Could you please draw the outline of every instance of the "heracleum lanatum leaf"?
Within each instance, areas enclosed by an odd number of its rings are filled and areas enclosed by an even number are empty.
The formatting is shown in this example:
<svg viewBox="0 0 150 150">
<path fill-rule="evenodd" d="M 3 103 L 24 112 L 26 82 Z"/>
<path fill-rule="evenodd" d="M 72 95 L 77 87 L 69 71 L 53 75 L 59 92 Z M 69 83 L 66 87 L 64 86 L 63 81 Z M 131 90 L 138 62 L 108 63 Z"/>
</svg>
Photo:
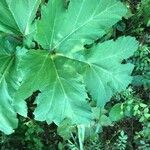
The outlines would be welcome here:
<svg viewBox="0 0 150 150">
<path fill-rule="evenodd" d="M 18 70 L 17 72 L 16 64 L 17 66 L 19 55 L 19 53 L 17 53 L 15 45 L 12 45 L 9 41 L 5 41 L 5 39 L 0 39 L 0 130 L 6 133 L 7 134 L 9 134 L 13 132 L 13 128 L 16 128 L 18 123 L 17 116 L 16 117 L 17 113 L 18 113 L 23 116 L 27 116 L 27 110 L 26 105 L 24 101 L 20 101 L 15 98 L 16 91 L 17 91 L 20 85 L 19 77 L 20 79 L 21 77 L 21 73 L 20 75 Z"/>
<path fill-rule="evenodd" d="M 37 30 L 37 34 L 36 39 L 42 46 L 45 49 L 53 50 L 56 49 L 57 51 L 64 52 L 65 54 L 70 52 L 70 50 L 75 51 L 76 51 L 85 44 L 93 42 L 95 39 L 99 38 L 105 34 L 107 29 L 109 28 L 117 22 L 125 15 L 127 11 L 125 7 L 121 2 L 114 0 L 71 0 L 67 11 L 64 7 L 63 1 L 61 0 L 50 0 L 47 6 L 42 7 L 42 9 L 41 20 L 38 21 Z"/>
<path fill-rule="evenodd" d="M 25 48 L 18 48 L 11 46 L 13 54 L 9 52 L 9 46 L 3 51 L 3 46 L 0 50 L 0 68 L 1 72 L 0 93 L 0 116 L 4 121 L 0 123 L 0 130 L 8 134 L 12 132 L 17 125 L 16 113 L 25 116 L 27 109 L 25 106 L 25 99 L 31 96 L 34 91 L 41 91 L 35 101 L 37 105 L 34 112 L 35 119 L 41 121 L 54 122 L 58 125 L 66 118 L 70 119 L 72 123 L 77 125 L 84 124 L 88 125 L 91 121 L 91 109 L 87 92 L 91 95 L 92 99 L 96 102 L 97 106 L 104 107 L 114 93 L 124 90 L 132 80 L 130 75 L 133 69 L 133 65 L 129 64 L 122 64 L 123 60 L 131 56 L 138 46 L 138 42 L 133 37 L 121 37 L 115 41 L 111 40 L 98 44 L 88 49 L 84 48 L 84 45 L 92 43 L 97 39 L 106 34 L 108 30 L 124 16 L 126 15 L 127 10 L 123 4 L 119 1 L 115 0 L 71 0 L 67 9 L 64 6 L 63 0 L 51 0 L 41 8 L 41 18 L 35 21 L 37 28 L 34 40 L 36 41 L 39 48 L 25 50 Z M 35 16 L 39 1 L 33 0 L 29 1 L 5 0 L 0 1 L 0 31 L 20 36 L 20 34 L 25 35 L 30 33 L 28 29 L 32 23 Z M 12 78 L 14 83 L 18 83 L 16 87 L 12 82 Z M 18 12 L 19 8 L 23 10 Z M 8 17 L 5 21 L 6 14 Z M 8 18 L 12 21 L 9 23 Z M 20 77 L 21 81 L 17 82 Z M 14 4 L 18 1 L 18 5 Z M 22 17 L 23 13 L 26 17 Z M 26 53 L 22 53 L 22 51 L 26 51 Z"/>
<path fill-rule="evenodd" d="M 41 0 L 0 0 L 0 31 L 1 31 L 12 34 L 23 34 L 24 36 L 29 34 L 35 30 L 35 27 L 32 22 L 35 17 L 36 12 Z"/>
</svg>

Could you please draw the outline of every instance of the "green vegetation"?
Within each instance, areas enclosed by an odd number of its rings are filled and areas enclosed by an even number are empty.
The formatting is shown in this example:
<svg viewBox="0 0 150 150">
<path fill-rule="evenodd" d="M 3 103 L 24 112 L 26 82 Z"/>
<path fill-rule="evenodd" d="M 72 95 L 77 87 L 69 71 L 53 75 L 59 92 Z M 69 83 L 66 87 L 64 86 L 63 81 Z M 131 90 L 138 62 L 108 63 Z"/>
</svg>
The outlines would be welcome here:
<svg viewBox="0 0 150 150">
<path fill-rule="evenodd" d="M 150 150 L 150 8 L 150 0 L 65 0 L 16 0 L 12 1 L 8 0 L 1 0 L 0 3 L 0 150 Z"/>
</svg>

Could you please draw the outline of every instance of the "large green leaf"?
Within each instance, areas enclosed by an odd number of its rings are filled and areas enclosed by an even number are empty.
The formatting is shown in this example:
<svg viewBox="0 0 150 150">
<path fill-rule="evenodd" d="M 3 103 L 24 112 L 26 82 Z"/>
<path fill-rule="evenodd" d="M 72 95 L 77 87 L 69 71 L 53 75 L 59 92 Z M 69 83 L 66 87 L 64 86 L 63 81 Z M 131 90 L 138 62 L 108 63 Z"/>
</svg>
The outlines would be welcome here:
<svg viewBox="0 0 150 150">
<path fill-rule="evenodd" d="M 24 73 L 25 77 L 24 82 L 18 92 L 21 93 L 22 98 L 26 98 L 30 96 L 34 91 L 39 90 L 41 92 L 36 101 L 37 107 L 34 113 L 37 120 L 43 121 L 45 120 L 49 123 L 53 121 L 58 125 L 64 118 L 71 118 L 73 123 L 81 123 L 85 122 L 90 119 L 89 107 L 86 100 L 87 96 L 86 95 L 85 87 L 87 87 L 88 91 L 92 96 L 92 98 L 96 101 L 98 105 L 103 107 L 115 92 L 119 92 L 125 89 L 131 81 L 131 77 L 130 75 L 133 69 L 133 65 L 129 64 L 121 64 L 123 60 L 131 56 L 136 49 L 138 45 L 137 41 L 133 38 L 129 37 L 122 37 L 115 41 L 111 40 L 98 45 L 91 49 L 87 50 L 83 50 L 84 52 L 77 55 L 81 56 L 83 57 L 78 57 L 75 54 L 71 57 L 58 53 L 54 54 L 50 54 L 46 51 L 40 51 L 30 50 L 24 57 L 20 67 L 23 68 Z M 83 75 L 83 81 L 80 77 L 71 67 L 75 67 L 79 74 Z"/>
<path fill-rule="evenodd" d="M 134 51 L 137 50 L 138 46 L 138 42 L 133 38 L 129 37 L 122 37 L 115 41 L 115 42 L 112 40 L 105 42 L 91 49 L 89 53 L 86 57 L 86 61 L 88 62 L 88 65 L 84 74 L 84 77 L 86 85 L 88 89 L 93 97 L 94 100 L 96 100 L 98 105 L 103 106 L 104 106 L 114 93 L 119 92 L 123 90 L 131 83 L 132 79 L 131 74 L 134 66 L 131 64 L 121 64 L 123 60 L 128 58 L 133 55 Z"/>
<path fill-rule="evenodd" d="M 37 100 L 37 104 L 38 106 L 34 112 L 35 116 L 35 120 L 36 119 L 40 121 L 44 121 L 46 120 L 50 124 L 53 120 L 57 125 L 59 124 L 66 118 L 71 118 L 73 124 L 89 124 L 91 119 L 90 112 L 90 108 L 87 103 L 86 99 L 87 97 L 84 85 L 74 78 L 70 78 L 73 76 L 65 74 L 61 69 L 59 75 L 55 77 L 54 82 L 49 83 L 49 86 L 42 90 L 40 95 Z"/>
<path fill-rule="evenodd" d="M 0 125 L 0 130 L 10 134 L 17 125 L 16 112 L 26 117 L 26 106 L 24 100 L 25 99 L 32 95 L 32 93 L 38 90 L 40 92 L 35 102 L 37 106 L 34 112 L 35 118 L 40 121 L 54 122 L 58 125 L 66 118 L 70 119 L 73 124 L 86 124 L 90 123 L 91 117 L 91 112 L 88 100 L 87 92 L 91 95 L 92 99 L 96 101 L 98 106 L 104 106 L 114 93 L 125 89 L 131 81 L 130 75 L 133 69 L 133 65 L 129 64 L 122 64 L 122 60 L 129 58 L 137 48 L 138 44 L 134 38 L 128 37 L 122 37 L 115 41 L 111 40 L 97 45 L 90 49 L 85 49 L 84 45 L 92 42 L 96 39 L 103 36 L 109 28 L 122 18 L 126 13 L 126 9 L 120 1 L 114 0 L 71 0 L 67 10 L 64 6 L 63 0 L 49 0 L 48 4 L 42 8 L 41 20 L 38 20 L 38 30 L 35 38 L 39 45 L 41 45 L 44 50 L 27 50 L 19 48 L 16 51 L 16 46 L 12 46 L 8 43 L 1 42 L 0 46 L 0 116 L 3 121 Z M 21 34 L 25 35 L 30 33 L 31 25 L 39 1 L 31 0 L 32 1 L 15 0 L 19 4 L 15 5 L 13 1 L 9 0 L 2 0 L 0 3 L 0 30 L 9 33 Z M 20 54 L 25 51 L 28 51 L 22 55 Z M 8 17 L 10 20 L 10 24 L 8 24 Z M 22 17 L 24 13 L 25 17 L 23 19 Z M 23 12 L 22 15 L 19 10 Z"/>
<path fill-rule="evenodd" d="M 62 51 L 64 52 L 72 50 L 77 51 L 79 47 L 92 42 L 96 39 L 104 35 L 105 34 L 107 29 L 109 28 L 122 18 L 126 13 L 126 9 L 121 2 L 114 0 L 71 0 L 69 6 L 67 10 L 64 8 L 63 0 L 50 0 L 47 6 L 44 6 L 42 10 L 42 19 L 38 21 L 38 24 L 36 40 L 41 44 L 43 48 L 50 50 Z"/>
<path fill-rule="evenodd" d="M 51 55 L 46 51 L 37 51 L 33 50 L 28 52 L 22 61 L 21 66 L 25 66 L 23 70 L 25 75 L 25 80 L 17 93 L 21 93 L 22 98 L 25 98 L 31 95 L 33 91 L 40 90 L 41 92 L 36 101 L 37 107 L 34 113 L 35 115 L 35 119 L 42 121 L 46 120 L 50 124 L 53 120 L 57 125 L 66 118 L 71 118 L 73 123 L 79 124 L 85 123 L 89 123 L 90 119 L 90 108 L 87 103 L 87 96 L 86 92 L 85 87 L 82 82 L 82 78 L 74 71 L 72 67 L 64 63 L 64 58 L 59 58 L 59 60 L 55 59 L 55 55 Z"/>
<path fill-rule="evenodd" d="M 23 68 L 24 76 L 25 76 L 24 81 L 18 93 L 21 93 L 22 98 L 27 98 L 34 92 L 38 90 L 41 92 L 37 99 L 37 108 L 34 113 L 36 119 L 41 121 L 45 120 L 49 123 L 53 121 L 58 124 L 66 117 L 70 118 L 75 123 L 81 123 L 89 117 L 89 108 L 86 103 L 86 93 L 85 88 L 87 88 L 92 97 L 97 103 L 97 105 L 102 106 L 110 99 L 114 92 L 118 92 L 126 88 L 131 81 L 130 75 L 134 66 L 130 64 L 121 64 L 122 60 L 131 56 L 137 48 L 137 43 L 134 38 L 126 37 L 122 37 L 116 41 L 112 41 L 105 42 L 91 49 L 83 49 L 84 44 L 97 38 L 102 36 L 107 28 L 111 26 L 119 20 L 125 14 L 126 10 L 120 2 L 112 1 L 95 0 L 91 3 L 89 0 L 85 1 L 83 0 L 79 2 L 72 0 L 67 10 L 64 8 L 63 1 L 59 0 L 51 0 L 42 10 L 42 19 L 38 21 L 38 29 L 36 39 L 45 49 L 49 49 L 50 51 L 41 51 L 30 50 L 23 59 L 20 68 Z M 79 75 L 72 70 L 72 66 L 83 77 L 83 81 L 78 82 Z M 58 111 L 57 106 L 61 106 Z M 57 48 L 55 51 L 51 51 Z M 78 121 L 76 120 L 78 115 Z M 76 10 L 81 10 L 77 12 Z M 80 115 L 76 113 L 77 111 Z"/>
<path fill-rule="evenodd" d="M 27 111 L 26 106 L 24 101 L 15 101 L 15 94 L 20 85 L 21 77 L 21 75 L 19 75 L 19 71 L 17 71 L 16 66 L 18 59 L 17 57 L 19 56 L 16 51 L 15 45 L 11 45 L 9 41 L 7 41 L 0 39 L 0 121 L 0 130 L 1 130 L 7 134 L 9 134 L 13 132 L 13 129 L 17 127 L 18 120 L 17 119 L 16 113 L 18 113 L 24 116 L 28 115 L 27 114 Z"/>
<path fill-rule="evenodd" d="M 63 57 L 69 60 L 71 60 L 70 64 L 77 68 L 82 75 L 83 75 L 85 84 L 88 90 L 92 96 L 99 106 L 104 106 L 106 103 L 111 97 L 115 92 L 119 92 L 126 88 L 132 80 L 132 78 L 130 75 L 132 71 L 134 66 L 131 64 L 121 64 L 123 60 L 128 58 L 133 55 L 134 51 L 138 49 L 138 43 L 134 38 L 130 37 L 121 37 L 115 41 L 111 40 L 98 45 L 92 48 L 87 50 L 85 49 L 80 50 L 77 54 L 71 51 L 69 57 L 68 55 L 58 54 L 58 56 Z M 78 62 L 78 65 L 74 64 L 74 62 Z"/>
<path fill-rule="evenodd" d="M 34 29 L 34 25 L 32 24 L 33 20 L 35 17 L 36 11 L 39 5 L 40 1 L 41 0 L 0 0 L 0 31 L 1 31 L 12 34 L 12 33 L 16 34 L 20 34 L 27 35 L 31 33 Z"/>
</svg>

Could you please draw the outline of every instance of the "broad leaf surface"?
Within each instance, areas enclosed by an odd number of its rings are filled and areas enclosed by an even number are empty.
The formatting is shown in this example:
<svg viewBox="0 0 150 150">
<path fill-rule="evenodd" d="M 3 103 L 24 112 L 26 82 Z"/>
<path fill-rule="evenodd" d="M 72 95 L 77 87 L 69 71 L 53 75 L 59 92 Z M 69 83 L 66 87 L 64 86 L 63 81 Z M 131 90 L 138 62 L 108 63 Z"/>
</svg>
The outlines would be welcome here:
<svg viewBox="0 0 150 150">
<path fill-rule="evenodd" d="M 93 42 L 96 39 L 104 35 L 105 34 L 107 29 L 109 28 L 121 19 L 126 13 L 126 9 L 121 2 L 114 0 L 71 0 L 69 6 L 67 10 L 64 8 L 64 4 L 63 0 L 50 0 L 47 6 L 44 6 L 42 10 L 42 19 L 38 21 L 38 24 L 36 40 L 41 44 L 44 49 L 61 51 L 66 52 L 70 51 L 72 49 L 76 51 L 82 46 L 85 44 Z"/>
<path fill-rule="evenodd" d="M 133 55 L 134 51 L 138 49 L 138 43 L 134 38 L 130 37 L 122 37 L 115 41 L 111 40 L 107 41 L 92 48 L 87 50 L 85 49 L 79 51 L 81 52 L 75 53 L 73 52 L 72 54 L 68 56 L 62 54 L 58 54 L 58 56 L 63 57 L 72 61 L 68 62 L 75 67 L 76 67 L 83 76 L 84 78 L 85 85 L 93 98 L 97 103 L 97 105 L 102 106 L 104 106 L 106 103 L 111 97 L 115 92 L 119 92 L 123 90 L 131 83 L 132 79 L 130 75 L 132 71 L 134 66 L 131 64 L 121 64 L 123 60 L 128 58 Z M 74 61 L 79 63 L 77 64 L 79 65 L 74 64 Z"/>
<path fill-rule="evenodd" d="M 58 126 L 65 118 L 69 118 L 73 124 L 88 124 L 91 120 L 91 109 L 88 103 L 87 91 L 91 96 L 92 100 L 96 101 L 97 105 L 103 107 L 115 92 L 119 92 L 123 90 L 128 86 L 132 79 L 130 75 L 133 69 L 133 65 L 129 64 L 122 64 L 122 60 L 129 58 L 137 48 L 138 44 L 134 38 L 128 37 L 121 37 L 115 41 L 111 40 L 98 44 L 90 49 L 85 49 L 83 44 L 88 44 L 101 37 L 106 34 L 107 30 L 122 18 L 126 13 L 126 9 L 120 1 L 114 0 L 71 0 L 68 9 L 64 8 L 64 0 L 49 0 L 48 4 L 42 7 L 41 14 L 41 19 L 37 21 L 37 33 L 35 39 L 38 43 L 37 45 L 45 50 L 27 50 L 24 48 L 18 48 L 16 51 L 16 46 L 10 46 L 12 45 L 1 40 L 0 49 L 0 118 L 2 121 L 0 124 L 0 129 L 9 135 L 17 125 L 17 121 L 16 114 L 18 113 L 23 116 L 26 116 L 27 110 L 24 100 L 32 95 L 32 92 L 41 91 L 35 101 L 37 105 L 34 112 L 35 119 L 40 121 L 55 122 Z M 34 27 L 32 24 L 39 2 L 38 0 L 24 0 L 1 0 L 0 5 L 0 31 L 8 33 L 13 33 L 19 35 L 29 35 Z"/>
<path fill-rule="evenodd" d="M 133 65 L 129 64 L 121 64 L 122 60 L 131 56 L 136 49 L 138 44 L 134 38 L 128 37 L 123 37 L 115 41 L 110 40 L 94 47 L 93 49 L 86 50 L 78 55 L 83 57 L 78 57 L 75 54 L 71 57 L 58 53 L 52 55 L 45 51 L 34 51 L 36 50 L 29 51 L 23 59 L 21 66 L 24 67 L 25 80 L 19 91 L 24 98 L 29 97 L 34 91 L 39 90 L 41 91 L 36 101 L 37 107 L 34 114 L 36 119 L 42 121 L 46 120 L 49 123 L 53 121 L 58 124 L 66 117 L 73 119 L 73 123 L 81 123 L 89 117 L 89 108 L 86 101 L 86 94 L 85 87 L 87 87 L 88 91 L 92 96 L 99 106 L 104 106 L 111 97 L 115 92 L 119 92 L 126 88 L 131 81 L 130 75 L 133 69 Z M 81 79 L 79 80 L 80 75 L 72 71 L 72 67 L 75 67 L 77 72 L 83 76 L 83 82 Z"/>
<path fill-rule="evenodd" d="M 39 5 L 40 1 L 41 0 L 0 0 L 0 31 L 1 31 L 12 34 L 12 33 L 16 34 L 20 34 L 27 35 L 31 33 L 34 29 L 34 25 L 32 24 L 33 20 L 35 17 L 36 11 Z"/>
<path fill-rule="evenodd" d="M 131 64 L 121 64 L 123 60 L 128 58 L 133 55 L 134 51 L 137 50 L 138 46 L 138 42 L 133 38 L 129 37 L 122 37 L 115 41 L 115 42 L 111 40 L 103 43 L 92 49 L 86 57 L 86 60 L 90 66 L 87 67 L 85 72 L 84 75 L 85 82 L 87 86 L 88 89 L 93 97 L 94 100 L 96 100 L 98 105 L 103 106 L 106 104 L 106 103 L 111 97 L 115 92 L 119 92 L 125 89 L 129 84 L 132 81 L 131 74 L 134 66 Z"/>
<path fill-rule="evenodd" d="M 47 51 L 35 51 L 33 50 L 28 52 L 26 56 L 23 59 L 21 66 L 24 66 L 25 80 L 17 93 L 21 93 L 22 98 L 25 98 L 31 95 L 33 91 L 40 90 L 41 92 L 36 101 L 37 107 L 34 113 L 35 115 L 35 119 L 42 121 L 46 121 L 49 123 L 54 122 L 58 124 L 66 118 L 71 118 L 73 123 L 78 124 L 89 123 L 90 119 L 90 108 L 87 103 L 87 96 L 86 92 L 85 87 L 82 82 L 82 78 L 73 70 L 71 66 L 64 64 L 64 59 L 60 57 L 59 61 L 55 60 L 55 55 L 51 57 Z M 28 62 L 28 65 L 24 65 Z"/>
<path fill-rule="evenodd" d="M 20 85 L 20 80 L 21 76 L 18 73 L 16 67 L 18 60 L 17 56 L 18 57 L 15 46 L 9 43 L 11 42 L 0 39 L 0 121 L 0 130 L 1 130 L 7 134 L 9 134 L 13 132 L 13 129 L 17 127 L 18 120 L 17 119 L 16 113 L 18 113 L 24 116 L 26 116 L 27 110 L 26 111 L 26 106 L 24 101 L 17 101 L 15 98 L 15 94 Z"/>
</svg>

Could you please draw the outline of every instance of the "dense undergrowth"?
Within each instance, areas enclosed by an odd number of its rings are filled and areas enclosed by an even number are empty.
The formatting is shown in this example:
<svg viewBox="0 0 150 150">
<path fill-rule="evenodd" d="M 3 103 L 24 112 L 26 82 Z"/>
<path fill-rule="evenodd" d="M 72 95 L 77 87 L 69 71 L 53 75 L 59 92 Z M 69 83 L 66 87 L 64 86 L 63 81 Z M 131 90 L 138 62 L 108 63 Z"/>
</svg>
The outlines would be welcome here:
<svg viewBox="0 0 150 150">
<path fill-rule="evenodd" d="M 110 102 L 107 103 L 104 110 L 93 109 L 93 114 L 95 114 L 95 121 L 91 127 L 87 128 L 80 126 L 75 127 L 70 125 L 70 120 L 64 120 L 58 129 L 55 124 L 47 125 L 44 121 L 43 123 L 35 121 L 32 114 L 35 108 L 34 100 L 38 93 L 34 93 L 30 98 L 26 100 L 29 108 L 28 114 L 29 118 L 24 118 L 19 116 L 19 125 L 15 132 L 11 135 L 6 135 L 0 132 L 0 150 L 51 150 L 64 149 L 77 150 L 81 149 L 90 150 L 150 150 L 150 113 L 149 109 L 150 105 L 150 8 L 150 0 L 144 0 L 142 1 L 138 0 L 122 0 L 127 5 L 128 9 L 128 14 L 123 20 L 118 23 L 111 29 L 107 35 L 95 42 L 101 42 L 105 39 L 115 39 L 122 35 L 130 35 L 135 37 L 139 41 L 140 45 L 134 56 L 124 61 L 133 63 L 135 66 L 134 70 L 132 74 L 134 76 L 132 84 L 124 91 L 113 96 Z M 97 116 L 98 112 L 102 117 Z M 107 116 L 111 116 L 111 121 Z"/>
</svg>

